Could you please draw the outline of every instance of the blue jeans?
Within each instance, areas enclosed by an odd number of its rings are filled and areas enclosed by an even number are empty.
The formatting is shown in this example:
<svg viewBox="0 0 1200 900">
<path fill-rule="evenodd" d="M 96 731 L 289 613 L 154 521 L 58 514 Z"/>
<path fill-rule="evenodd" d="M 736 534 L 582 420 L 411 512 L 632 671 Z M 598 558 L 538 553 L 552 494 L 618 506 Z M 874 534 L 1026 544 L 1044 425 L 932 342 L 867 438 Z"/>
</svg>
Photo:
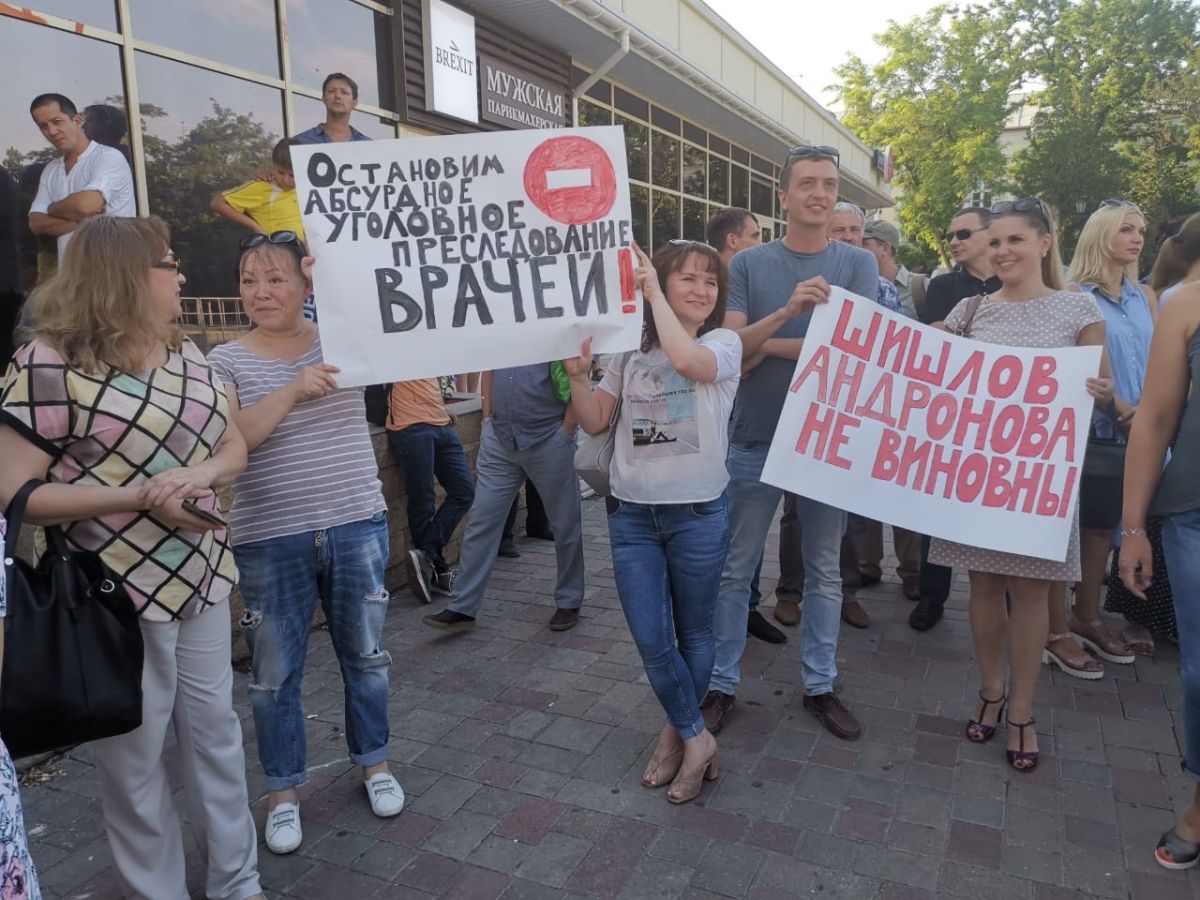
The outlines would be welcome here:
<svg viewBox="0 0 1200 900">
<path fill-rule="evenodd" d="M 474 498 L 474 478 L 460 439 L 452 426 L 418 423 L 405 428 L 387 431 L 389 446 L 393 457 L 402 470 L 406 490 L 407 514 L 413 546 L 422 551 L 440 573 L 448 568 L 443 552 L 459 523 L 470 508 Z M 447 494 L 439 508 L 436 503 L 435 478 Z"/>
<path fill-rule="evenodd" d="M 714 658 L 713 619 L 722 569 L 729 543 L 728 503 L 725 496 L 704 503 L 647 505 L 607 498 L 613 571 L 620 602 L 653 689 L 670 722 L 685 740 L 700 734 L 705 727 L 699 704 L 708 686 Z"/>
<path fill-rule="evenodd" d="M 557 571 L 555 602 L 558 609 L 580 609 L 583 600 L 585 572 L 579 489 L 574 467 L 575 439 L 560 428 L 539 444 L 521 449 L 509 446 L 497 436 L 490 419 L 483 423 L 476 465 L 477 479 L 476 495 L 463 539 L 454 598 L 447 609 L 477 618 L 512 503 L 526 478 L 533 483 L 542 499 L 555 540 Z"/>
<path fill-rule="evenodd" d="M 1173 592 L 1174 608 L 1179 638 L 1183 758 L 1183 769 L 1194 779 L 1200 781 L 1200 607 L 1194 599 L 1200 587 L 1200 510 L 1170 516 L 1162 521 L 1162 544 Z M 1167 578 L 1167 573 L 1154 572 L 1154 579 Z"/>
<path fill-rule="evenodd" d="M 751 580 L 760 561 L 768 532 L 783 493 L 780 489 L 760 481 L 770 442 L 741 443 L 730 441 L 728 456 L 731 544 L 723 569 L 714 625 L 716 656 L 709 689 L 732 695 L 740 678 L 739 662 L 745 645 Z M 804 568 L 803 609 L 800 650 L 805 692 L 813 696 L 832 692 L 836 673 L 836 653 L 842 602 L 842 579 L 840 569 L 840 551 L 847 520 L 845 512 L 808 498 L 796 496 L 796 519 L 800 526 Z"/>
<path fill-rule="evenodd" d="M 317 602 L 321 602 L 344 681 L 346 738 L 352 762 L 367 767 L 387 760 L 389 736 L 388 709 L 390 654 L 379 645 L 389 597 L 383 580 L 390 546 L 385 511 L 370 518 L 316 532 L 307 532 L 240 545 L 234 548 L 246 612 L 240 623 L 252 655 L 252 681 L 249 688 L 255 722 L 259 755 L 268 789 L 277 792 L 306 782 L 306 738 L 301 689 L 309 634 Z"/>
</svg>

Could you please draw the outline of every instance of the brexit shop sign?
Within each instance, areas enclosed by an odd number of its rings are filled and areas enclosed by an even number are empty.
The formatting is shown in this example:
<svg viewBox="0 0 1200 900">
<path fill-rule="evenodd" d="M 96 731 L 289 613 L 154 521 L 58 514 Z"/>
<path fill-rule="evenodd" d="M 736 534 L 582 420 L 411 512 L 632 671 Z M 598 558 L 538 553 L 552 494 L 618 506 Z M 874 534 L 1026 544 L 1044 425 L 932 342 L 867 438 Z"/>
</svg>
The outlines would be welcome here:
<svg viewBox="0 0 1200 900">
<path fill-rule="evenodd" d="M 313 275 L 325 361 L 340 368 L 339 384 L 353 386 L 545 362 L 577 355 L 583 338 L 592 336 L 594 353 L 632 350 L 640 341 L 643 309 L 633 283 L 633 239 L 624 138 L 620 127 L 515 131 L 293 147 L 293 158 L 306 234 L 316 260 Z"/>
</svg>

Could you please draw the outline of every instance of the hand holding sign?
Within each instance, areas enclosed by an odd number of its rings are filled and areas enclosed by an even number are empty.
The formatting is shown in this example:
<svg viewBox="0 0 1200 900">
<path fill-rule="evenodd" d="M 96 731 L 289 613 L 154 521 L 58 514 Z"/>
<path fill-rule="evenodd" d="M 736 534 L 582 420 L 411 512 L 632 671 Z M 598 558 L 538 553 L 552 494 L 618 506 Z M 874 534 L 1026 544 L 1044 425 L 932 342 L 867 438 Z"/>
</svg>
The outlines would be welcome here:
<svg viewBox="0 0 1200 900">
<path fill-rule="evenodd" d="M 324 363 L 305 367 L 297 374 L 289 384 L 289 388 L 296 403 L 314 400 L 324 396 L 337 389 L 338 385 L 333 377 L 333 373 L 338 373 L 341 369 Z"/>
<path fill-rule="evenodd" d="M 567 374 L 571 377 L 585 376 L 590 372 L 593 355 L 591 350 L 592 338 L 588 337 L 582 343 L 580 356 L 563 359 L 563 364 Z"/>
<path fill-rule="evenodd" d="M 658 274 L 650 259 L 637 243 L 633 243 L 633 249 L 637 255 L 638 265 L 635 270 L 635 282 L 645 301 L 650 302 L 664 297 Z"/>
<path fill-rule="evenodd" d="M 1095 378 L 1088 378 L 1086 383 L 1088 394 L 1101 406 L 1107 406 L 1114 398 L 1114 379 L 1107 377 L 1097 377 Z"/>
<path fill-rule="evenodd" d="M 830 294 L 830 287 L 827 281 L 821 276 L 818 276 L 798 283 L 782 311 L 787 318 L 794 318 L 812 309 L 817 305 L 828 302 Z"/>
</svg>

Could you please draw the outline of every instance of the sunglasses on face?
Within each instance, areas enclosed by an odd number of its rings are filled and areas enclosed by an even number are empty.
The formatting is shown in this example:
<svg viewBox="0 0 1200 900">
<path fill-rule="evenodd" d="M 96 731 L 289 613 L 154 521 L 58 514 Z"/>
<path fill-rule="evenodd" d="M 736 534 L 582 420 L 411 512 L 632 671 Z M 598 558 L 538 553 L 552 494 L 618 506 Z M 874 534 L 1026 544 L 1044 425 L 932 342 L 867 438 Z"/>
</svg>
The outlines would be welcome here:
<svg viewBox="0 0 1200 900">
<path fill-rule="evenodd" d="M 991 214 L 996 215 L 1004 215 L 1014 212 L 1023 213 L 1036 212 L 1046 226 L 1049 227 L 1049 216 L 1043 203 L 1039 198 L 1031 197 L 1010 201 L 1002 201 L 995 204 L 991 207 Z"/>
<path fill-rule="evenodd" d="M 840 168 L 840 153 L 837 148 L 826 145 L 806 145 L 791 148 L 788 152 L 783 165 L 786 166 L 795 159 L 816 158 L 828 159 L 834 162 L 836 167 Z"/>
<path fill-rule="evenodd" d="M 985 228 L 974 229 L 966 228 L 948 231 L 945 235 L 945 239 L 948 243 L 956 239 L 960 241 L 966 241 L 974 234 L 987 229 Z"/>
<path fill-rule="evenodd" d="M 266 243 L 277 245 L 295 245 L 302 248 L 303 246 L 297 233 L 289 230 L 280 230 L 267 235 L 261 234 L 251 235 L 243 239 L 239 245 L 242 250 L 252 249 Z"/>
</svg>

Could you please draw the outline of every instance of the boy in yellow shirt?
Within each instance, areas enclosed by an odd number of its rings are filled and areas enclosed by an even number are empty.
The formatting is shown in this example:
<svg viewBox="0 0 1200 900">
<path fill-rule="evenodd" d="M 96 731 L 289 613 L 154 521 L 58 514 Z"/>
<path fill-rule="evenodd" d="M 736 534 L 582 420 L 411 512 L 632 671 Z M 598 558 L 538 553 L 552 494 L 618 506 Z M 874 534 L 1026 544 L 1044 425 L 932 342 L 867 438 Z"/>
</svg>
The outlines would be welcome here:
<svg viewBox="0 0 1200 900">
<path fill-rule="evenodd" d="M 251 180 L 234 189 L 214 195 L 210 208 L 222 216 L 254 233 L 269 234 L 280 231 L 292 231 L 303 241 L 304 233 L 295 186 L 295 181 L 289 148 L 298 143 L 295 139 L 285 138 L 278 142 L 272 152 L 272 181 Z"/>
</svg>

